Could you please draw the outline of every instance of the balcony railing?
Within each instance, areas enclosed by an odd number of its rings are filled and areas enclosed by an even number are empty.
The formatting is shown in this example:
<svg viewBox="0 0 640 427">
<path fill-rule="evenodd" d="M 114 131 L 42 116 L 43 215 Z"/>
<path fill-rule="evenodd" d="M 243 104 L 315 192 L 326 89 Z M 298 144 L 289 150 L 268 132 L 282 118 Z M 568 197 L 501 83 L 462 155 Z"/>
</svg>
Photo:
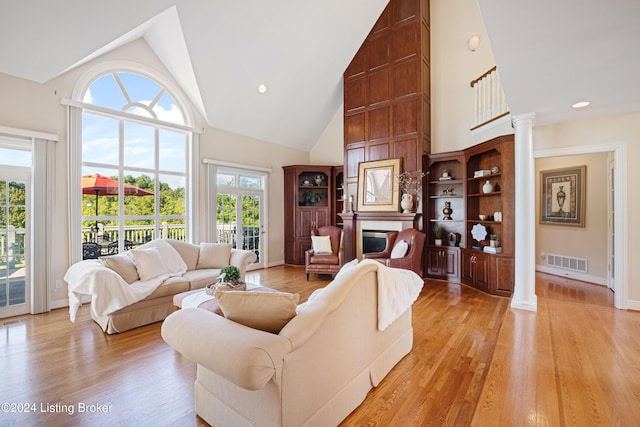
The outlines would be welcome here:
<svg viewBox="0 0 640 427">
<path fill-rule="evenodd" d="M 174 224 L 162 223 L 159 232 L 159 236 L 155 235 L 155 225 L 145 225 L 125 226 L 123 240 L 141 244 L 157 238 L 169 238 L 179 240 L 186 240 L 186 228 L 184 224 Z M 120 240 L 119 230 L 118 226 L 104 226 L 97 230 L 93 227 L 82 227 L 83 242 L 102 242 L 109 241 L 114 242 Z"/>
<path fill-rule="evenodd" d="M 496 67 L 493 67 L 482 75 L 470 83 L 475 95 L 475 113 L 474 122 L 471 127 L 472 131 L 494 121 L 495 121 L 509 114 L 509 108 L 506 101 L 500 79 Z"/>
</svg>

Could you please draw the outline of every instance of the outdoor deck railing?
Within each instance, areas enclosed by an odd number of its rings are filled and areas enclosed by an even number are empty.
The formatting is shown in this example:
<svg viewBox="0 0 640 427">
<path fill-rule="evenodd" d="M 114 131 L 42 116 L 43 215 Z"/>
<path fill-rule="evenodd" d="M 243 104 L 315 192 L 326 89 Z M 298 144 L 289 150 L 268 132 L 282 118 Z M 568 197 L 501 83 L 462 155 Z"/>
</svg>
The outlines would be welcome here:
<svg viewBox="0 0 640 427">
<path fill-rule="evenodd" d="M 124 226 L 124 240 L 142 243 L 158 238 L 169 238 L 179 240 L 186 240 L 186 228 L 184 224 L 174 224 L 162 223 L 159 232 L 159 236 L 155 235 L 155 225 L 146 225 Z M 105 226 L 104 228 L 96 231 L 95 227 L 82 227 L 83 241 L 86 242 L 110 241 L 114 242 L 120 239 L 119 230 L 118 226 Z"/>
</svg>

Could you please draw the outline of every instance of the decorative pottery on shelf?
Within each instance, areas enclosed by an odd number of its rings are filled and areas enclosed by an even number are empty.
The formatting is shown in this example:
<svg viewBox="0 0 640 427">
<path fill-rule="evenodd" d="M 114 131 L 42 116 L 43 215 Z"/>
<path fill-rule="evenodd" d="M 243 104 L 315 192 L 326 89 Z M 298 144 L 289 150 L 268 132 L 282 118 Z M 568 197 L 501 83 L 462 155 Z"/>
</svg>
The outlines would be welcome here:
<svg viewBox="0 0 640 427">
<path fill-rule="evenodd" d="M 317 175 L 314 180 L 317 186 L 319 186 L 323 183 L 324 179 L 324 177 L 320 175 Z"/>
<path fill-rule="evenodd" d="M 451 207 L 451 202 L 449 201 L 445 201 L 445 205 L 443 209 L 443 213 L 444 215 L 443 220 L 452 220 L 451 214 L 453 213 L 453 209 Z"/>
<path fill-rule="evenodd" d="M 483 193 L 485 193 L 485 194 L 493 192 L 494 188 L 493 184 L 491 184 L 490 180 L 487 180 L 483 186 L 482 189 Z"/>
<path fill-rule="evenodd" d="M 411 194 L 406 193 L 402 195 L 401 202 L 401 208 L 403 209 L 403 213 L 409 213 L 416 212 L 415 201 L 415 197 Z"/>
</svg>

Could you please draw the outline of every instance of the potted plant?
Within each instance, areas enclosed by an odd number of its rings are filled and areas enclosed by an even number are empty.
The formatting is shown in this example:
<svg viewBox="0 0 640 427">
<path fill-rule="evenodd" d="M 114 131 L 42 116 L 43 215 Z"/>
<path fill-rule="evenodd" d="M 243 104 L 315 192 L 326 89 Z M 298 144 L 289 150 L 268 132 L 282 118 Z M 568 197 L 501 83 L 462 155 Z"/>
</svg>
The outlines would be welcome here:
<svg viewBox="0 0 640 427">
<path fill-rule="evenodd" d="M 432 228 L 433 228 L 435 243 L 436 246 L 442 246 L 442 244 L 443 228 L 438 224 L 434 224 Z"/>
<path fill-rule="evenodd" d="M 323 192 L 317 192 L 309 191 L 304 194 L 304 201 L 307 206 L 312 206 L 314 205 L 321 200 L 323 196 Z"/>
<path fill-rule="evenodd" d="M 499 247 L 499 243 L 498 238 L 496 234 L 491 234 L 490 237 L 490 247 Z"/>
<path fill-rule="evenodd" d="M 207 294 L 214 295 L 217 290 L 246 290 L 246 284 L 240 280 L 240 272 L 237 266 L 231 265 L 227 265 L 221 269 L 221 271 L 216 283 L 207 286 Z"/>
</svg>

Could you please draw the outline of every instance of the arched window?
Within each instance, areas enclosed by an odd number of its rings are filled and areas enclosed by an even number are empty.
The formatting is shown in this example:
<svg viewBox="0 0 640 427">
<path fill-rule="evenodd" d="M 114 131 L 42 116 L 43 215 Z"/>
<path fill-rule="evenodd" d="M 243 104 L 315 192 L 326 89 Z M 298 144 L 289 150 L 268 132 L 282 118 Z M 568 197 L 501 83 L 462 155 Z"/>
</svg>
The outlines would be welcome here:
<svg viewBox="0 0 640 427">
<path fill-rule="evenodd" d="M 81 127 L 77 127 L 81 149 L 81 181 L 79 190 L 82 194 L 80 221 L 81 235 L 84 259 L 113 254 L 129 249 L 153 239 L 166 237 L 189 241 L 190 184 L 191 180 L 193 132 L 188 123 L 190 115 L 167 87 L 145 73 L 126 68 L 99 73 L 83 84 L 85 88 L 76 93 L 76 102 L 71 101 L 72 107 L 81 107 L 71 119 L 81 119 Z"/>
</svg>

